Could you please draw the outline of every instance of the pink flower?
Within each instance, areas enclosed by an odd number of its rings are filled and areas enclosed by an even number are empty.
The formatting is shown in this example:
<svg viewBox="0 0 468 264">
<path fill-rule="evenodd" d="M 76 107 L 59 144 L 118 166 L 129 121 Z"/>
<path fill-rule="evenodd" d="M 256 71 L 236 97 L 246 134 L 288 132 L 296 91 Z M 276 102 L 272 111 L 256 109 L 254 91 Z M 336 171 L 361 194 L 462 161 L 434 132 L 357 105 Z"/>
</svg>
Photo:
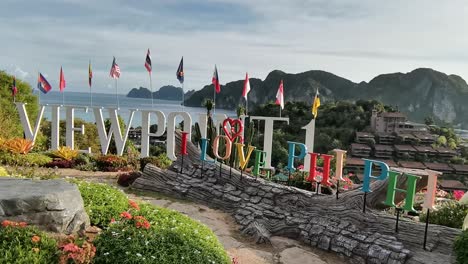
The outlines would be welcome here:
<svg viewBox="0 0 468 264">
<path fill-rule="evenodd" d="M 299 165 L 298 168 L 300 170 L 304 169 L 304 166 L 303 165 Z"/>
<path fill-rule="evenodd" d="M 79 250 L 79 247 L 73 243 L 69 243 L 67 244 L 63 247 L 63 251 L 70 252 L 75 252 Z"/>
<path fill-rule="evenodd" d="M 454 191 L 453 192 L 454 198 L 458 201 L 464 196 L 464 192 L 461 190 L 456 190 Z"/>
</svg>

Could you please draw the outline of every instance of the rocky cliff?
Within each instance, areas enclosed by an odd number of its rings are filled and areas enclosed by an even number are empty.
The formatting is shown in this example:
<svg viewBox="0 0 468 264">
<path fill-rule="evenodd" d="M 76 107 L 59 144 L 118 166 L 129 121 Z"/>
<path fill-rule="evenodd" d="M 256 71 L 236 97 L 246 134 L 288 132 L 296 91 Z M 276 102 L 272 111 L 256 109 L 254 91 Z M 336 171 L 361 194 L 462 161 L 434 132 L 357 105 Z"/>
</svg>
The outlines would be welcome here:
<svg viewBox="0 0 468 264">
<path fill-rule="evenodd" d="M 182 88 L 169 85 L 161 87 L 158 91 L 154 92 L 153 93 L 153 98 L 155 99 L 168 100 L 181 101 L 182 99 Z M 140 87 L 138 88 L 133 88 L 127 95 L 127 97 L 138 98 L 151 98 L 151 92 L 148 88 Z M 189 98 L 195 91 L 192 90 L 185 93 L 185 98 Z"/>
<path fill-rule="evenodd" d="M 460 76 L 450 75 L 427 68 L 420 68 L 408 73 L 399 73 L 383 74 L 376 77 L 369 82 L 356 83 L 328 72 L 315 70 L 296 74 L 291 74 L 276 70 L 271 72 L 263 81 L 255 78 L 250 79 L 252 89 L 249 95 L 249 107 L 274 101 L 280 80 L 284 80 L 285 101 L 303 101 L 311 105 L 317 88 L 321 95 L 322 102 L 341 100 L 376 99 L 386 104 L 396 106 L 401 111 L 407 114 L 411 120 L 423 121 L 425 117 L 433 116 L 436 121 L 450 122 L 455 125 L 460 124 L 464 127 L 468 127 L 468 115 L 465 114 L 468 109 L 468 85 Z M 243 79 L 222 85 L 221 93 L 217 95 L 216 103 L 218 108 L 234 109 L 240 104 L 244 104 L 242 96 Z M 186 106 L 201 106 L 204 99 L 213 97 L 213 85 L 207 85 L 184 101 Z"/>
</svg>

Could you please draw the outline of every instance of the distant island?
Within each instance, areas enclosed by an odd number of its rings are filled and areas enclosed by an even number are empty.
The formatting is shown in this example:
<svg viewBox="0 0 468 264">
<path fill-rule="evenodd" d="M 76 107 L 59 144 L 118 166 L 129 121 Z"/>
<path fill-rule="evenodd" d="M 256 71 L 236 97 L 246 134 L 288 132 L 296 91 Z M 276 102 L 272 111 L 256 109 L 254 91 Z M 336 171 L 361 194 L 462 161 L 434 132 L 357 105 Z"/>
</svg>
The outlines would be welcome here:
<svg viewBox="0 0 468 264">
<path fill-rule="evenodd" d="M 177 87 L 170 85 L 169 85 L 161 87 L 158 91 L 154 92 L 153 93 L 153 98 L 156 99 L 165 100 L 182 101 L 182 94 L 183 92 L 181 87 Z M 151 92 L 148 88 L 142 87 L 138 87 L 140 88 L 133 88 L 127 95 L 127 97 L 136 98 L 151 98 Z M 196 91 L 192 90 L 185 93 L 185 100 L 191 96 L 191 95 Z"/>
<path fill-rule="evenodd" d="M 254 78 L 250 79 L 251 90 L 248 96 L 248 105 L 250 109 L 269 103 L 274 102 L 280 80 L 284 81 L 285 102 L 303 102 L 311 106 L 317 88 L 323 103 L 344 100 L 353 102 L 360 99 L 367 100 L 377 100 L 394 107 L 405 114 L 412 120 L 422 122 L 427 118 L 433 118 L 438 124 L 449 123 L 462 128 L 468 128 L 468 90 L 468 85 L 460 76 L 447 74 L 428 68 L 419 68 L 407 73 L 392 73 L 378 75 L 370 81 L 356 83 L 328 72 L 317 70 L 308 71 L 295 74 L 287 73 L 277 70 L 270 72 L 264 80 Z M 238 80 L 221 85 L 221 92 L 216 97 L 216 107 L 234 110 L 240 105 L 244 105 L 245 101 L 241 96 L 244 80 Z M 209 84 L 197 91 L 189 97 L 185 97 L 185 106 L 201 107 L 203 101 L 208 98 L 213 98 L 213 85 Z"/>
</svg>

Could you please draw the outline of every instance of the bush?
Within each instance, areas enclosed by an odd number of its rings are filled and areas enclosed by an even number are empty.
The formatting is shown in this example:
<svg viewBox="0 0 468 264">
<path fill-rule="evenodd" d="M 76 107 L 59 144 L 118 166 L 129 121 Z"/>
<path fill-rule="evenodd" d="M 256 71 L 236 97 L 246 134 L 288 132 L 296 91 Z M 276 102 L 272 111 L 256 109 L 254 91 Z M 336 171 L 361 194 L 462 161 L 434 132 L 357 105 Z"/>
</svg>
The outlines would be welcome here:
<svg viewBox="0 0 468 264">
<path fill-rule="evenodd" d="M 172 161 L 167 157 L 168 156 L 164 153 L 155 157 L 153 156 L 142 158 L 140 160 L 140 168 L 143 172 L 145 166 L 149 163 L 158 167 L 162 169 L 167 169 L 172 163 Z"/>
<path fill-rule="evenodd" d="M 7 165 L 14 166 L 44 166 L 48 163 L 52 161 L 52 158 L 49 157 L 43 154 L 37 153 L 31 153 L 24 155 L 19 154 L 15 154 L 8 152 L 0 152 L 0 163 Z"/>
<path fill-rule="evenodd" d="M 137 178 L 141 176 L 141 173 L 137 171 L 133 171 L 135 172 L 129 172 L 121 174 L 118 175 L 118 178 L 117 183 L 122 186 L 125 187 L 127 187 L 131 185 Z"/>
<path fill-rule="evenodd" d="M 124 157 L 115 155 L 104 155 L 97 158 L 96 163 L 99 170 L 104 171 L 112 171 L 110 172 L 117 171 L 127 170 L 130 169 L 126 166 L 128 165 L 127 161 Z"/>
<path fill-rule="evenodd" d="M 0 177 L 8 176 L 9 175 L 6 169 L 5 171 L 5 168 L 1 167 L 0 167 Z"/>
<path fill-rule="evenodd" d="M 7 150 L 15 154 L 28 154 L 32 149 L 34 144 L 32 140 L 21 138 L 13 138 L 6 141 L 2 144 L 2 148 Z"/>
<path fill-rule="evenodd" d="M 84 206 L 90 218 L 91 225 L 94 225 L 103 228 L 108 226 L 110 219 L 115 218 L 123 211 L 127 209 L 128 205 L 128 201 L 126 195 L 121 191 L 108 185 L 100 183 L 93 183 L 76 180 L 70 180 L 70 182 L 77 184 L 84 202 Z"/>
<path fill-rule="evenodd" d="M 43 232 L 32 226 L 26 226 L 26 223 L 18 223 L 5 220 L 0 228 L 0 263 L 42 263 L 46 264 L 58 262 L 58 253 L 55 240 L 49 237 Z"/>
<path fill-rule="evenodd" d="M 53 157 L 58 158 L 64 160 L 70 161 L 78 156 L 79 152 L 76 150 L 74 150 L 67 146 L 63 146 L 56 150 L 55 150 L 50 153 Z"/>
<path fill-rule="evenodd" d="M 156 263 L 160 264 L 169 263 L 231 263 L 225 251 L 212 231 L 205 226 L 177 212 L 147 204 L 141 204 L 139 211 L 132 209 L 127 212 L 123 212 L 121 219 L 109 226 L 94 242 L 97 249 L 96 256 L 94 260 L 95 263 L 122 263 L 122 260 L 128 260 L 123 263 Z"/>
<path fill-rule="evenodd" d="M 54 167 L 61 168 L 70 168 L 74 167 L 74 162 L 73 160 L 55 159 L 44 166 L 51 168 L 56 168 Z"/>
<path fill-rule="evenodd" d="M 96 159 L 90 154 L 85 153 L 81 153 L 73 160 L 75 164 L 74 163 L 74 168 L 79 170 L 86 171 L 96 171 L 98 170 L 96 162 Z"/>
<path fill-rule="evenodd" d="M 468 263 L 468 230 L 464 230 L 455 240 L 454 245 L 454 251 L 455 249 L 457 263 L 461 264 Z"/>
<path fill-rule="evenodd" d="M 463 222 L 465 217 L 468 213 L 468 205 L 464 205 L 457 202 L 452 201 L 445 204 L 439 209 L 430 212 L 429 223 L 434 224 L 442 225 L 454 228 L 462 228 Z M 428 214 L 424 213 L 420 215 L 420 221 L 425 223 L 427 215 Z"/>
</svg>

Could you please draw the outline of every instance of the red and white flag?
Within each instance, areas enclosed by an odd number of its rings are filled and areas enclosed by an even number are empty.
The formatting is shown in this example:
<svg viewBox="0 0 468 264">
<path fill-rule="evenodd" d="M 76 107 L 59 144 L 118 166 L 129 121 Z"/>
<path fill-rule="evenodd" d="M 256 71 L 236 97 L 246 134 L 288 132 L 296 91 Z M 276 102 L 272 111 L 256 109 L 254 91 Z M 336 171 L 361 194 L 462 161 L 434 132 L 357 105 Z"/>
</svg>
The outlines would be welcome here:
<svg viewBox="0 0 468 264">
<path fill-rule="evenodd" d="M 60 92 L 64 92 L 63 91 L 66 86 L 66 83 L 63 72 L 62 68 L 61 66 L 60 75 L 59 82 L 59 86 Z"/>
<path fill-rule="evenodd" d="M 212 84 L 213 84 L 216 91 L 216 93 L 220 93 L 221 89 L 219 80 L 218 73 L 216 65 L 215 66 L 215 67 L 212 79 Z"/>
<path fill-rule="evenodd" d="M 284 109 L 284 95 L 283 84 L 283 80 L 281 80 L 280 83 L 276 96 L 276 101 L 275 103 L 276 105 L 280 105 L 281 109 Z"/>
<path fill-rule="evenodd" d="M 247 102 L 247 94 L 249 93 L 250 89 L 250 84 L 248 74 L 247 72 L 246 75 L 243 89 L 242 96 L 243 97 L 244 97 Z"/>
<path fill-rule="evenodd" d="M 150 53 L 150 50 L 148 49 L 145 61 L 145 67 L 150 74 L 152 71 L 152 65 Z"/>
<path fill-rule="evenodd" d="M 113 61 L 110 72 L 110 77 L 114 79 L 118 79 L 119 78 L 121 73 L 120 68 L 116 62 L 115 58 L 114 56 Z"/>
</svg>

